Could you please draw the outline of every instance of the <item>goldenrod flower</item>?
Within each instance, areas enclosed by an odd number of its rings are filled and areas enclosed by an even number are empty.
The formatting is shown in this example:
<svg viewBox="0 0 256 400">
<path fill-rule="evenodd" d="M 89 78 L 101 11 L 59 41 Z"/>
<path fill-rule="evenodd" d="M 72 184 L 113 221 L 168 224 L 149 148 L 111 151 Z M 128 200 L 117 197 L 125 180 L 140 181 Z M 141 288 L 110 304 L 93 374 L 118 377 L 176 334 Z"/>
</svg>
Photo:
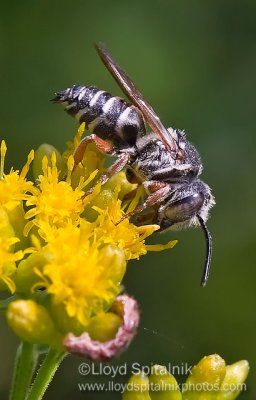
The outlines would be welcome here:
<svg viewBox="0 0 256 400">
<path fill-rule="evenodd" d="M 81 355 L 96 361 L 102 360 L 105 361 L 117 356 L 127 348 L 135 335 L 136 334 L 139 322 L 139 315 L 138 306 L 135 300 L 126 295 L 118 296 L 114 304 L 117 313 L 122 317 L 123 321 L 122 325 L 118 329 L 114 338 L 103 342 L 103 343 L 97 340 L 92 340 L 90 336 L 87 332 L 83 333 L 80 337 L 78 337 L 70 333 L 64 338 L 63 344 L 67 350 L 73 353 Z"/>
<path fill-rule="evenodd" d="M 139 312 L 136 300 L 125 294 L 119 295 L 129 259 L 138 259 L 149 251 L 159 251 L 174 247 L 176 240 L 166 244 L 146 245 L 146 238 L 160 228 L 156 225 L 135 226 L 128 219 L 122 219 L 125 213 L 133 210 L 141 199 L 142 188 L 131 201 L 122 199 L 135 188 L 127 181 L 123 172 L 115 176 L 102 188 L 97 181 L 104 170 L 104 157 L 91 144 L 87 148 L 83 161 L 75 168 L 72 154 L 83 133 L 83 125 L 63 157 L 66 162 L 64 169 L 60 154 L 45 144 L 36 155 L 36 164 L 34 168 L 36 182 L 27 181 L 26 176 L 35 153 L 31 151 L 21 172 L 12 169 L 8 175 L 3 171 L 6 152 L 5 141 L 1 142 L 0 181 L 0 289 L 8 290 L 16 295 L 6 301 L 2 308 L 6 308 L 6 317 L 11 329 L 26 343 L 23 347 L 39 344 L 49 345 L 50 350 L 44 361 L 54 369 L 63 358 L 64 352 L 75 353 L 93 360 L 108 360 L 118 355 L 127 348 L 136 333 L 139 322 Z M 248 364 L 245 360 L 229 366 L 217 355 L 205 357 L 193 370 L 193 375 L 188 378 L 186 384 L 218 383 L 218 394 L 202 390 L 199 394 L 205 399 L 234 400 L 240 392 L 239 383 L 243 383 L 248 373 Z M 132 377 L 130 383 L 138 386 L 140 391 L 126 390 L 123 399 L 149 399 L 196 400 L 200 398 L 191 386 L 181 391 L 174 377 L 167 373 L 159 378 L 158 371 L 163 371 L 164 367 L 155 366 L 150 377 L 140 376 Z M 38 389 L 38 379 L 44 382 L 44 374 L 47 369 L 44 363 L 30 394 Z M 158 393 L 150 389 L 150 385 L 162 384 Z M 33 376 L 33 362 L 29 364 Z M 90 194 L 85 193 L 92 187 Z"/>
<path fill-rule="evenodd" d="M 66 146 L 67 144 L 67 148 L 64 152 L 62 156 L 62 157 L 66 164 L 70 156 L 71 155 L 73 154 L 76 148 L 80 142 L 84 132 L 85 128 L 85 123 L 82 123 L 79 127 L 75 136 L 74 135 L 74 139 L 70 141 L 67 141 Z"/>
<path fill-rule="evenodd" d="M 12 210 L 27 198 L 27 194 L 33 186 L 32 182 L 26 180 L 26 176 L 28 172 L 30 164 L 33 161 L 34 155 L 33 149 L 29 154 L 26 162 L 20 173 L 18 170 L 14 171 L 13 168 L 7 175 L 4 171 L 4 164 L 7 148 L 4 140 L 2 140 L 0 150 L 1 154 L 0 169 L 0 206 L 4 207 L 8 211 Z"/>
<path fill-rule="evenodd" d="M 45 278 L 44 282 L 47 293 L 51 295 L 53 304 L 63 304 L 69 317 L 75 317 L 79 323 L 85 326 L 89 324 L 89 318 L 94 315 L 109 307 L 114 300 L 120 289 L 119 284 L 125 272 L 125 265 L 124 256 L 120 258 L 120 250 L 113 247 L 105 246 L 103 247 L 101 242 L 94 239 L 94 224 L 82 220 L 79 228 L 70 223 L 62 228 L 57 228 L 49 226 L 40 227 L 40 231 L 47 243 L 42 252 L 46 260 L 46 264 L 40 272 L 41 276 Z M 115 262 L 115 257 L 118 257 L 118 267 L 119 275 L 117 278 L 117 272 Z"/>
<path fill-rule="evenodd" d="M 92 334 L 94 339 L 109 340 L 112 351 L 110 357 L 124 349 L 135 333 L 134 329 L 123 328 L 127 335 L 123 335 L 122 328 L 128 312 L 114 313 L 110 310 L 119 295 L 128 260 L 137 259 L 149 250 L 157 251 L 174 246 L 176 240 L 163 245 L 146 245 L 145 239 L 158 229 L 157 225 L 136 226 L 126 219 L 118 223 L 123 216 L 125 207 L 130 211 L 137 205 L 141 195 L 141 190 L 132 201 L 122 202 L 123 196 L 135 187 L 126 181 L 124 173 L 117 174 L 105 187 L 95 183 L 103 171 L 104 157 L 93 145 L 88 146 L 82 163 L 74 168 L 74 159 L 72 153 L 83 135 L 84 126 L 82 126 L 62 158 L 66 161 L 66 169 L 62 164 L 60 155 L 51 147 L 44 145 L 36 153 L 36 164 L 34 168 L 36 175 L 36 183 L 26 181 L 26 175 L 33 157 L 33 151 L 29 154 L 27 162 L 21 172 L 11 170 L 10 174 L 4 174 L 4 160 L 6 152 L 5 141 L 1 146 L 0 184 L 7 186 L 2 191 L 2 206 L 9 210 L 12 206 L 16 210 L 9 222 L 11 234 L 2 236 L 0 240 L 0 254 L 2 262 L 0 266 L 0 278 L 18 297 L 14 307 L 9 306 L 8 318 L 10 325 L 23 340 L 32 341 L 38 337 L 31 332 L 36 324 L 37 316 L 44 315 L 45 320 L 53 321 L 59 342 L 68 334 L 73 335 Z M 56 338 L 47 340 L 47 329 L 36 339 L 49 344 L 56 343 Z M 136 302 L 126 297 L 126 309 Z M 99 335 L 95 330 L 99 326 L 103 327 L 104 321 L 108 322 Z M 32 319 L 27 315 L 29 309 L 34 310 Z M 92 185 L 94 189 L 89 195 L 84 195 Z M 19 252 L 15 251 L 14 246 L 19 240 Z M 67 347 L 72 351 L 72 347 L 65 342 Z M 138 324 L 138 312 L 135 318 Z M 33 253 L 27 256 L 28 251 Z M 65 168 L 67 173 L 63 176 Z"/>
<path fill-rule="evenodd" d="M 34 343 L 41 344 L 46 344 L 50 345 L 59 346 L 61 338 L 61 334 L 57 331 L 54 323 L 46 309 L 46 308 L 34 301 L 30 300 L 24 300 L 20 299 L 12 302 L 8 308 L 7 315 L 7 319 L 9 324 L 15 333 L 24 340 Z"/>
<path fill-rule="evenodd" d="M 32 166 L 32 170 L 34 179 L 37 180 L 39 175 L 42 175 L 43 171 L 42 168 L 42 162 L 45 157 L 48 159 L 49 164 L 51 164 L 51 162 L 52 154 L 55 153 L 56 157 L 56 165 L 59 172 L 60 170 L 60 176 L 64 176 L 64 172 L 66 172 L 66 164 L 63 163 L 62 157 L 58 150 L 53 146 L 49 144 L 43 143 L 45 144 L 41 144 L 35 152 L 35 155 Z"/>
<path fill-rule="evenodd" d="M 217 354 L 213 354 L 202 358 L 193 368 L 185 383 L 178 384 L 175 378 L 164 366 L 154 365 L 151 369 L 151 374 L 146 378 L 143 372 L 139 375 L 133 375 L 129 380 L 122 398 L 124 400 L 141 400 L 145 399 L 149 400 L 154 399 L 163 400 L 167 399 L 174 400 L 233 400 L 237 398 L 242 390 L 245 390 L 245 383 L 249 370 L 249 365 L 247 361 L 242 360 L 231 365 L 226 365 L 225 361 Z"/>
<path fill-rule="evenodd" d="M 14 252 L 14 246 L 19 240 L 14 234 L 14 232 L 9 222 L 8 216 L 4 209 L 0 207 L 0 287 L 8 288 L 12 294 L 15 290 L 15 284 L 13 280 L 13 277 L 16 271 L 16 262 L 23 258 L 23 251 Z"/>
<path fill-rule="evenodd" d="M 29 207 L 32 206 L 25 216 L 28 219 L 32 218 L 36 216 L 38 220 L 49 221 L 49 223 L 57 226 L 61 226 L 70 220 L 75 223 L 83 209 L 82 197 L 84 193 L 82 190 L 82 185 L 79 185 L 74 191 L 69 181 L 59 181 L 59 172 L 56 165 L 56 157 L 55 153 L 52 153 L 51 162 L 52 160 L 52 166 L 48 166 L 48 159 L 44 156 L 42 163 L 43 174 L 38 177 L 39 182 L 38 187 L 34 187 L 31 195 L 27 201 L 26 205 Z"/>
<path fill-rule="evenodd" d="M 83 161 L 78 164 L 72 174 L 72 184 L 77 184 L 82 175 L 86 180 L 90 175 L 91 173 L 97 170 L 98 171 L 98 175 L 102 173 L 104 168 L 104 164 L 105 158 L 103 154 L 99 151 L 93 143 L 89 143 L 86 147 L 86 149 L 83 157 Z M 78 129 L 77 133 L 72 141 L 67 141 L 67 149 L 62 156 L 64 163 L 68 164 L 67 163 L 70 156 L 73 155 L 74 151 L 81 140 L 85 130 L 85 123 L 82 123 Z"/>
<path fill-rule="evenodd" d="M 112 243 L 124 249 L 127 260 L 134 259 L 138 259 L 141 255 L 145 255 L 148 249 L 153 251 L 156 250 L 158 245 L 149 247 L 145 243 L 145 239 L 154 232 L 159 229 L 159 225 L 147 225 L 138 227 L 131 223 L 126 219 L 117 225 L 124 213 L 122 206 L 121 200 L 118 199 L 118 195 L 120 188 L 117 187 L 114 193 L 113 200 L 107 209 L 103 210 L 97 207 L 92 207 L 100 213 L 95 224 L 95 234 L 97 238 L 102 240 L 105 243 Z M 172 241 L 163 246 L 163 249 L 173 247 L 176 243 L 176 241 Z"/>
</svg>

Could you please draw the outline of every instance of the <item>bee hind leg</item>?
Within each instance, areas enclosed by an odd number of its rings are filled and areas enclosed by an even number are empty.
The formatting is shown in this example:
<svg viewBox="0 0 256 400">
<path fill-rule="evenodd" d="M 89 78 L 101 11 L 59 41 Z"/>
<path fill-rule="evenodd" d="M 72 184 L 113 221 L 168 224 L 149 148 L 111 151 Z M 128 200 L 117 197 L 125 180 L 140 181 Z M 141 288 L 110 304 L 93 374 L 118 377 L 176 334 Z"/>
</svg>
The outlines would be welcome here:
<svg viewBox="0 0 256 400">
<path fill-rule="evenodd" d="M 74 164 L 71 172 L 73 173 L 73 172 L 80 162 L 82 162 L 86 148 L 89 143 L 94 143 L 99 151 L 100 151 L 105 154 L 115 154 L 115 152 L 114 148 L 111 144 L 94 134 L 89 135 L 91 136 L 87 136 L 82 139 L 77 146 L 73 154 L 74 160 Z M 62 180 L 66 180 L 67 176 L 67 172 L 62 179 Z"/>
<path fill-rule="evenodd" d="M 83 158 L 86 148 L 89 143 L 94 143 L 96 146 L 98 150 L 105 154 L 113 154 L 114 152 L 114 147 L 108 142 L 100 138 L 96 135 L 94 134 L 89 135 L 91 136 L 87 136 L 82 139 L 76 148 L 73 155 L 74 159 L 74 170 L 80 162 L 82 162 Z"/>
</svg>

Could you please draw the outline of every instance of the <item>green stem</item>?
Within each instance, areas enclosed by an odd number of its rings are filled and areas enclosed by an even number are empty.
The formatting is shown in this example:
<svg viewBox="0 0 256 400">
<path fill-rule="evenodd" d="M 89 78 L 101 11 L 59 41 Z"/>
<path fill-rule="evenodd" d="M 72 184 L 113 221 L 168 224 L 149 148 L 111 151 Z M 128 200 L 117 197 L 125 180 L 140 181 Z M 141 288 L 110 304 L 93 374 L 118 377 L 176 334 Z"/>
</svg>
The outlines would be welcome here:
<svg viewBox="0 0 256 400">
<path fill-rule="evenodd" d="M 15 295 L 13 296 L 12 296 L 6 299 L 0 300 L 0 312 L 5 312 L 10 303 L 16 299 L 18 297 Z"/>
<path fill-rule="evenodd" d="M 22 342 L 19 346 L 16 354 L 15 365 L 12 384 L 11 390 L 9 398 L 11 400 L 24 400 L 26 396 L 28 388 L 29 387 L 34 370 L 37 360 L 37 353 L 34 345 L 30 343 L 26 342 Z"/>
<path fill-rule="evenodd" d="M 44 394 L 52 380 L 57 369 L 64 358 L 66 354 L 62 351 L 58 351 L 54 349 L 50 349 L 38 371 L 37 375 L 32 385 L 29 393 L 25 400 L 41 400 Z"/>
</svg>

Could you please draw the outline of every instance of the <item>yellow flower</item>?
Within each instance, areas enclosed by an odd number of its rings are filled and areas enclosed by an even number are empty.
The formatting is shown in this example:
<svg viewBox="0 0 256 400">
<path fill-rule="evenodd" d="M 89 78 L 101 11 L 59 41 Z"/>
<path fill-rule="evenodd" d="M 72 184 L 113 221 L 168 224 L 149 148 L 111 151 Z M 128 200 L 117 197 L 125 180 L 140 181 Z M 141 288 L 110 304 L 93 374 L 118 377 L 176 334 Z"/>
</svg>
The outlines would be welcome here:
<svg viewBox="0 0 256 400">
<path fill-rule="evenodd" d="M 59 180 L 59 172 L 56 163 L 56 154 L 52 152 L 51 161 L 51 166 L 49 166 L 47 157 L 43 157 L 42 164 L 43 175 L 39 175 L 39 182 L 38 187 L 34 187 L 32 191 L 32 195 L 28 197 L 26 204 L 28 207 L 33 206 L 27 212 L 25 216 L 26 219 L 35 218 L 27 224 L 26 233 L 27 234 L 33 225 L 37 225 L 39 221 L 46 221 L 55 226 L 60 227 L 70 221 L 75 225 L 78 223 L 80 214 L 84 210 L 85 202 L 82 198 L 84 194 L 83 188 L 96 176 L 97 170 L 92 173 L 86 181 L 82 177 L 77 187 L 74 190 L 71 185 L 71 173 L 73 166 L 73 158 L 71 155 L 68 160 L 68 174 L 66 180 Z"/>
<path fill-rule="evenodd" d="M 133 375 L 130 379 L 122 398 L 124 400 L 137 400 L 141 399 L 149 400 L 153 399 L 164 400 L 233 400 L 237 398 L 242 390 L 246 388 L 245 383 L 249 370 L 249 365 L 246 360 L 242 360 L 230 365 L 226 365 L 225 361 L 217 354 L 213 354 L 202 358 L 197 365 L 193 367 L 185 383 L 179 385 L 173 375 L 169 372 L 167 368 L 163 366 L 157 365 L 152 366 L 150 371 L 151 375 L 145 377 L 144 373 Z"/>
<path fill-rule="evenodd" d="M 89 143 L 86 147 L 82 162 L 78 165 L 72 173 L 72 184 L 77 184 L 79 181 L 79 179 L 82 175 L 86 180 L 93 171 L 97 170 L 99 175 L 103 172 L 104 168 L 104 163 L 105 159 L 104 154 L 100 152 L 97 148 L 94 143 Z M 79 127 L 76 135 L 75 136 L 73 141 L 67 141 L 67 149 L 62 155 L 63 161 L 67 164 L 68 159 L 74 152 L 76 148 L 80 142 L 84 132 L 85 128 L 85 123 L 82 123 Z"/>
<path fill-rule="evenodd" d="M 99 214 L 99 216 L 95 223 L 95 234 L 98 240 L 100 239 L 105 243 L 112 243 L 124 249 L 127 260 L 134 259 L 138 259 L 141 255 L 145 255 L 148 250 L 155 251 L 167 249 L 173 247 L 177 241 L 172 241 L 164 245 L 153 245 L 149 246 L 145 244 L 145 239 L 154 232 L 159 229 L 159 225 L 146 225 L 138 227 L 129 222 L 129 218 L 116 225 L 117 222 L 123 217 L 124 213 L 122 209 L 122 205 L 121 200 L 118 199 L 118 195 L 120 188 L 117 187 L 113 196 L 113 200 L 109 207 L 105 210 L 103 210 L 97 207 L 93 207 Z"/>
<path fill-rule="evenodd" d="M 65 155 L 66 159 L 66 176 L 60 179 L 60 167 L 64 172 L 65 166 L 57 162 L 56 152 L 44 154 L 39 152 L 36 160 L 37 182 L 27 182 L 25 178 L 33 157 L 33 151 L 29 154 L 27 162 L 21 172 L 13 171 L 8 175 L 4 174 L 5 142 L 1 146 L 0 185 L 6 186 L 0 195 L 0 201 L 8 212 L 8 224 L 14 227 L 8 235 L 1 235 L 0 244 L 0 279 L 13 293 L 16 289 L 19 296 L 37 302 L 40 295 L 46 300 L 43 304 L 57 328 L 63 334 L 71 332 L 79 335 L 90 328 L 92 319 L 104 316 L 113 304 L 121 289 L 122 280 L 126 270 L 127 260 L 137 259 L 149 250 L 157 251 L 172 247 L 177 242 L 173 241 L 163 245 L 149 245 L 145 243 L 146 238 L 159 228 L 156 224 L 138 227 L 129 222 L 128 218 L 118 223 L 124 214 L 124 205 L 130 211 L 135 208 L 141 197 L 140 189 L 132 201 L 122 201 L 123 196 L 132 188 L 123 174 L 118 174 L 103 189 L 100 183 L 95 184 L 103 170 L 104 157 L 91 143 L 88 147 L 82 163 L 74 169 L 74 158 L 72 154 L 80 140 L 85 126 L 79 128 L 78 133 Z M 18 242 L 17 235 L 19 239 L 19 251 L 14 252 L 13 245 Z M 9 208 L 15 206 L 15 211 L 10 218 Z M 84 194 L 92 185 L 93 189 L 88 196 Z M 24 259 L 24 254 L 34 252 Z M 30 249 L 32 239 L 34 248 Z M 13 186 L 9 188 L 11 179 Z M 8 196 L 3 201 L 1 197 Z M 18 260 L 22 261 L 16 266 Z"/>
<path fill-rule="evenodd" d="M 120 255 L 120 250 L 113 247 L 105 246 L 94 238 L 94 225 L 82 219 L 80 228 L 69 223 L 64 227 L 58 228 L 43 224 L 40 225 L 40 232 L 48 244 L 42 249 L 42 253 L 46 259 L 46 264 L 39 273 L 46 287 L 47 293 L 51 295 L 54 304 L 63 304 L 69 317 L 75 317 L 79 323 L 85 326 L 87 325 L 91 316 L 95 315 L 111 305 L 119 291 L 119 284 L 125 272 L 125 265 L 124 256 Z"/>
<path fill-rule="evenodd" d="M 61 341 L 61 335 L 56 329 L 54 323 L 46 309 L 42 306 L 31 300 L 25 300 L 19 299 L 11 302 L 7 310 L 7 320 L 9 325 L 16 334 L 23 340 L 28 342 L 46 344 L 57 347 Z"/>
<path fill-rule="evenodd" d="M 112 200 L 108 208 L 104 210 L 94 206 L 99 215 L 94 222 L 86 221 L 84 217 L 79 219 L 79 224 L 74 224 L 72 218 L 68 220 L 61 226 L 48 220 L 38 219 L 37 223 L 39 235 L 43 238 L 46 245 L 39 252 L 47 260 L 45 265 L 37 270 L 37 274 L 41 277 L 42 281 L 38 283 L 39 287 L 45 286 L 47 292 L 51 297 L 53 303 L 56 307 L 60 305 L 64 306 L 67 315 L 86 327 L 89 323 L 90 318 L 107 309 L 113 302 L 120 290 L 121 281 L 125 272 L 126 264 L 125 260 L 139 257 L 147 252 L 145 238 L 158 229 L 157 225 L 138 227 L 132 224 L 126 219 L 116 226 L 116 224 L 123 215 L 122 204 L 118 198 L 119 188 L 117 187 L 114 193 L 112 191 Z M 173 246 L 173 242 L 161 246 L 169 248 Z"/>
<path fill-rule="evenodd" d="M 0 279 L 1 287 L 4 283 L 4 287 L 9 289 L 12 294 L 15 290 L 15 284 L 12 278 L 16 271 L 16 266 L 15 262 L 23 258 L 23 252 L 21 251 L 14 252 L 14 245 L 20 240 L 14 236 L 13 230 L 9 222 L 8 217 L 6 213 L 3 208 L 0 208 Z"/>
<path fill-rule="evenodd" d="M 18 170 L 14 171 L 12 168 L 9 174 L 4 173 L 4 164 L 7 148 L 4 140 L 3 142 L 2 140 L 0 149 L 1 153 L 0 170 L 0 205 L 9 211 L 13 210 L 16 207 L 24 200 L 27 198 L 27 192 L 31 190 L 33 186 L 32 182 L 26 180 L 26 176 L 28 172 L 31 163 L 34 157 L 33 149 L 29 154 L 27 160 L 23 168 L 19 174 Z"/>
<path fill-rule="evenodd" d="M 74 152 L 74 151 L 80 142 L 85 129 L 85 123 L 82 123 L 79 127 L 75 136 L 73 140 L 71 141 L 67 141 L 67 150 L 63 153 L 62 157 L 66 163 L 67 164 L 69 158 Z"/>
</svg>

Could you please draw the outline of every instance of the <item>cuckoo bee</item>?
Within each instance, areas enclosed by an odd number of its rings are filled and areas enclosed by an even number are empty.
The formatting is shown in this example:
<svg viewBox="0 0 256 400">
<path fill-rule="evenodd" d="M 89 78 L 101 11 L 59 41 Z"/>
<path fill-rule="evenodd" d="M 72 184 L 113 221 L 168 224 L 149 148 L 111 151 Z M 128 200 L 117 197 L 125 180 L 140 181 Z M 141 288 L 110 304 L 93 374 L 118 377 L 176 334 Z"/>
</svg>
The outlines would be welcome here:
<svg viewBox="0 0 256 400">
<path fill-rule="evenodd" d="M 192 226 L 200 226 L 204 233 L 206 241 L 206 256 L 201 283 L 202 287 L 206 284 L 209 274 L 212 251 L 212 239 L 206 225 L 209 211 L 214 204 L 214 198 L 208 185 L 198 178 L 202 171 L 201 159 L 196 149 L 188 140 L 184 131 L 165 127 L 151 106 L 145 99 L 133 82 L 101 44 L 97 44 L 96 49 L 102 61 L 131 103 L 93 86 L 85 86 L 75 85 L 55 94 L 54 102 L 63 104 L 67 112 L 81 123 L 84 122 L 91 135 L 84 137 L 78 145 L 74 153 L 75 166 L 82 161 L 87 144 L 93 141 L 100 151 L 115 156 L 116 160 L 101 178 L 101 184 L 106 183 L 108 179 L 126 166 L 128 179 L 142 183 L 148 195 L 145 201 L 131 213 L 125 215 L 124 218 L 141 213 L 145 208 L 151 211 L 141 216 L 137 220 L 150 222 L 160 225 L 160 231 L 182 229 Z M 146 133 L 146 123 L 153 132 Z"/>
</svg>

